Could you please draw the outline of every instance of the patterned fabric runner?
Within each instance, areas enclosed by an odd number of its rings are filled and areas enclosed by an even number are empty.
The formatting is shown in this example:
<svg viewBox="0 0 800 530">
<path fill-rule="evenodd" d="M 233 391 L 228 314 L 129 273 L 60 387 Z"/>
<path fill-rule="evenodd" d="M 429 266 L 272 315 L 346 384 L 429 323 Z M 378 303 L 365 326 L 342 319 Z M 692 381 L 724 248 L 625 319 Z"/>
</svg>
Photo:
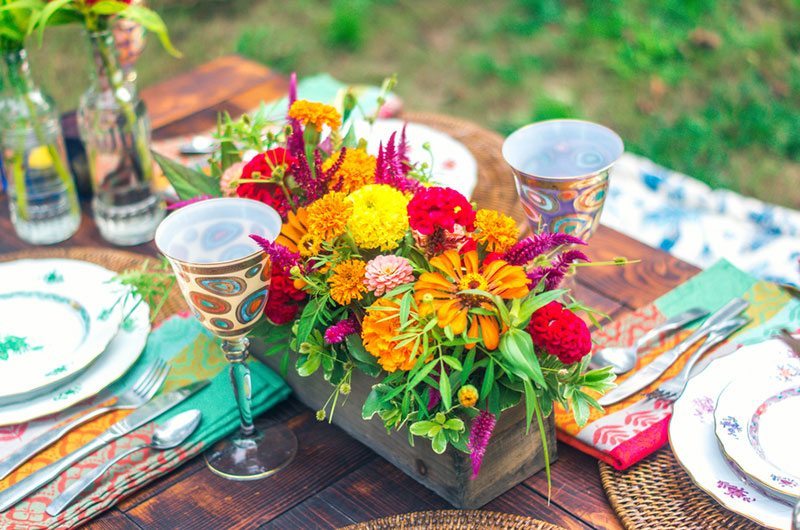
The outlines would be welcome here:
<svg viewBox="0 0 800 530">
<path fill-rule="evenodd" d="M 162 323 L 150 336 L 142 356 L 115 388 L 122 389 L 129 387 L 158 356 L 170 361 L 172 368 L 160 393 L 167 392 L 201 379 L 212 379 L 211 385 L 165 414 L 160 421 L 186 410 L 198 408 L 204 416 L 198 429 L 180 448 L 164 451 L 139 451 L 115 465 L 93 489 L 57 517 L 51 517 L 44 512 L 49 502 L 85 473 L 132 446 L 149 443 L 153 430 L 151 423 L 109 444 L 72 467 L 44 488 L 0 515 L 0 528 L 19 530 L 76 526 L 112 506 L 119 500 L 161 475 L 171 471 L 238 427 L 239 419 L 226 368 L 227 364 L 215 339 L 192 317 L 173 316 Z M 131 411 L 118 411 L 107 414 L 80 427 L 23 465 L 0 483 L 1 491 L 39 469 L 87 443 Z M 279 376 L 261 363 L 251 361 L 254 415 L 261 414 L 288 396 L 290 389 Z M 49 426 L 66 418 L 72 412 L 66 411 L 34 422 L 0 428 L 0 457 L 6 456 L 20 445 L 30 440 Z"/>
<path fill-rule="evenodd" d="M 800 302 L 772 283 L 757 280 L 725 261 L 721 261 L 652 303 L 606 326 L 598 333 L 594 333 L 595 351 L 606 346 L 631 344 L 643 333 L 667 319 L 692 307 L 701 307 L 713 312 L 734 297 L 742 297 L 751 303 L 745 314 L 752 320 L 726 343 L 707 355 L 719 356 L 739 346 L 761 341 L 781 327 L 796 327 L 800 317 Z M 646 400 L 645 396 L 682 369 L 691 353 L 686 353 L 671 366 L 657 381 L 630 397 L 609 407 L 602 413 L 593 410 L 588 423 L 580 428 L 563 409 L 556 408 L 556 420 L 559 439 L 610 464 L 618 469 L 625 469 L 667 444 L 667 427 L 671 412 L 671 403 L 659 400 Z M 619 377 L 619 383 L 650 362 L 656 357 L 673 346 L 690 331 L 669 338 L 639 360 L 636 369 Z"/>
</svg>

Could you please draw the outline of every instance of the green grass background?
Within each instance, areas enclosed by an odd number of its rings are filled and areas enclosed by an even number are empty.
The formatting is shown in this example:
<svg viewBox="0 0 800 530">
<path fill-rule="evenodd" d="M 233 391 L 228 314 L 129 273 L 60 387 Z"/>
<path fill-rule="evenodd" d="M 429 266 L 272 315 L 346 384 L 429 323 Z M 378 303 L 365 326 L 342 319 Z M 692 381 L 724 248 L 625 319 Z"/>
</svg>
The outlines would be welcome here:
<svg viewBox="0 0 800 530">
<path fill-rule="evenodd" d="M 620 132 L 629 150 L 709 183 L 789 206 L 800 207 L 800 1 L 649 0 L 499 0 L 495 1 L 305 0 L 150 0 L 149 4 L 161 12 L 184 59 L 171 59 L 152 38 L 139 65 L 141 83 L 146 86 L 219 56 L 236 52 L 287 73 L 295 69 L 300 76 L 327 71 L 345 82 L 378 84 L 386 75 L 399 74 L 398 91 L 409 109 L 443 112 L 465 117 L 504 133 L 530 121 L 559 117 L 577 117 L 601 122 Z M 48 31 L 42 48 L 33 50 L 35 72 L 63 110 L 74 107 L 87 82 L 88 53 L 76 28 L 60 28 Z"/>
</svg>

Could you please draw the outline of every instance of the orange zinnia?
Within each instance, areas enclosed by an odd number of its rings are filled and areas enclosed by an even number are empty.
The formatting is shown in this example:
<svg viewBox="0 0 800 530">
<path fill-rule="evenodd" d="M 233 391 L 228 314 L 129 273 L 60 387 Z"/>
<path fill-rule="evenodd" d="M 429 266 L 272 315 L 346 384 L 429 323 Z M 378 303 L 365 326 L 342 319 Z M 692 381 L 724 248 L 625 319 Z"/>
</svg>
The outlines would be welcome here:
<svg viewBox="0 0 800 530">
<path fill-rule="evenodd" d="M 283 224 L 280 234 L 275 241 L 293 252 L 300 252 L 300 244 L 303 238 L 307 233 L 308 216 L 305 208 L 299 207 L 296 213 L 289 211 L 287 221 Z"/>
<path fill-rule="evenodd" d="M 408 343 L 401 345 L 393 339 L 401 332 L 400 325 L 399 305 L 394 301 L 384 298 L 380 298 L 368 309 L 362 323 L 362 330 L 361 334 L 364 347 L 369 353 L 375 357 L 382 368 L 388 372 L 393 372 L 399 369 L 405 371 L 410 370 L 415 364 L 417 356 L 414 351 L 413 343 Z"/>
<path fill-rule="evenodd" d="M 494 303 L 488 297 L 464 292 L 470 290 L 481 290 L 505 299 L 521 298 L 528 294 L 528 279 L 523 268 L 511 265 L 502 260 L 496 260 L 491 263 L 480 265 L 477 251 L 471 251 L 461 255 L 456 250 L 449 250 L 444 253 L 431 259 L 430 263 L 437 271 L 422 274 L 415 285 L 415 298 L 422 316 L 436 312 L 439 327 L 444 328 L 450 326 L 454 334 L 458 335 L 467 330 L 467 336 L 471 338 L 481 338 L 485 347 L 490 350 L 496 349 L 499 342 L 500 326 L 495 315 L 469 314 L 472 308 L 481 308 L 495 312 Z"/>
</svg>

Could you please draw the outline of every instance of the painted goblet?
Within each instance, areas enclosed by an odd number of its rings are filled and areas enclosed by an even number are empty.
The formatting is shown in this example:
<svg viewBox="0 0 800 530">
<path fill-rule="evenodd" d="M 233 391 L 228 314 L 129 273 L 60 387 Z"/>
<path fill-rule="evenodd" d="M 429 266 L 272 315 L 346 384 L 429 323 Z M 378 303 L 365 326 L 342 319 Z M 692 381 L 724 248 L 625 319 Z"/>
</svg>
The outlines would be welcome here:
<svg viewBox="0 0 800 530">
<path fill-rule="evenodd" d="M 195 316 L 205 327 L 222 340 L 222 350 L 230 364 L 230 374 L 241 422 L 238 432 L 214 445 L 205 455 L 209 468 L 218 475 L 237 480 L 257 479 L 270 475 L 289 463 L 296 453 L 297 442 L 293 433 L 281 424 L 266 428 L 252 418 L 250 371 L 246 363 L 249 342 L 246 337 L 262 316 L 268 295 L 271 275 L 271 259 L 249 238 L 249 234 L 257 234 L 272 241 L 280 232 L 282 219 L 274 209 L 262 203 L 248 199 L 224 198 L 198 202 L 181 208 L 163 220 L 156 231 L 155 242 L 159 249 L 170 261 L 182 293 Z"/>
<path fill-rule="evenodd" d="M 504 142 L 502 152 L 515 177 L 517 191 L 532 230 L 568 233 L 585 240 L 593 234 L 598 225 L 608 187 L 609 171 L 624 152 L 623 142 L 616 133 L 604 126 L 582 120 L 550 120 L 530 124 L 515 131 Z"/>
</svg>

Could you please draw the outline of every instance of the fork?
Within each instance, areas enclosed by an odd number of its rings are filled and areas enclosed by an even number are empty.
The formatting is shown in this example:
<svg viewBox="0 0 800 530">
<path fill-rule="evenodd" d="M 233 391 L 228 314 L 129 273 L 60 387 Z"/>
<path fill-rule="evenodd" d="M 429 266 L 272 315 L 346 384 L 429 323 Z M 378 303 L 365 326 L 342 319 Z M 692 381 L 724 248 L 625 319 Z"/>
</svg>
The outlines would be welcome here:
<svg viewBox="0 0 800 530">
<path fill-rule="evenodd" d="M 161 387 L 170 369 L 170 365 L 159 357 L 152 365 L 147 368 L 130 388 L 118 396 L 111 397 L 93 408 L 82 410 L 53 427 L 19 448 L 0 463 L 0 480 L 4 478 L 26 461 L 64 436 L 74 428 L 106 413 L 117 410 L 130 409 L 135 409 L 149 401 Z"/>
<path fill-rule="evenodd" d="M 726 325 L 711 332 L 703 343 L 692 355 L 687 361 L 683 369 L 674 377 L 664 383 L 646 396 L 646 400 L 658 400 L 670 402 L 674 402 L 683 392 L 689 380 L 693 368 L 695 364 L 708 350 L 717 345 L 724 340 L 734 331 L 749 321 L 744 317 L 739 317 L 730 320 Z"/>
</svg>

